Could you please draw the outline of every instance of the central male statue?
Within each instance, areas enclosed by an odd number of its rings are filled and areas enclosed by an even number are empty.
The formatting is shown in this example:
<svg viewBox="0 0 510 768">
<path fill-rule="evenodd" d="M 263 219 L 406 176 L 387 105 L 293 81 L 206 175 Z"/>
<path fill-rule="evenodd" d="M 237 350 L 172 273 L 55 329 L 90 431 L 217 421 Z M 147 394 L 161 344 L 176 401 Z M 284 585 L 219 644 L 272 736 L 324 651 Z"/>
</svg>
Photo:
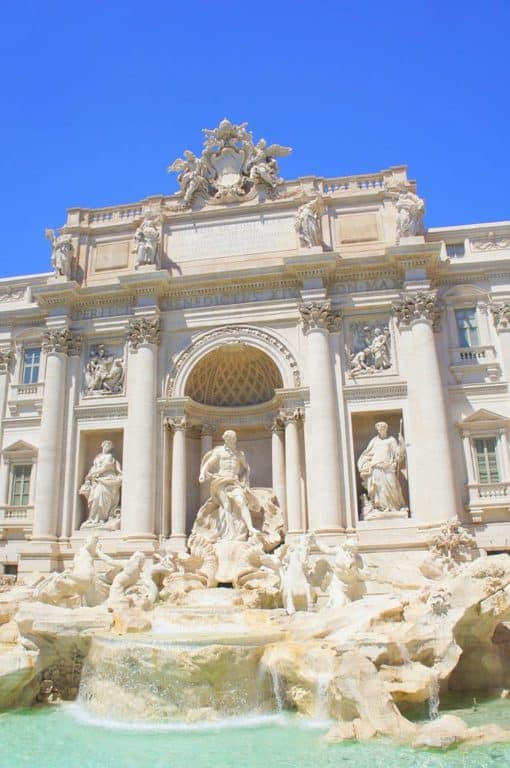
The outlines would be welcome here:
<svg viewBox="0 0 510 768">
<path fill-rule="evenodd" d="M 216 559 L 215 578 L 218 583 L 234 583 L 239 574 L 253 567 L 248 561 L 255 550 L 261 553 L 271 551 L 283 540 L 283 518 L 272 488 L 249 488 L 250 469 L 243 452 L 237 448 L 237 436 L 234 430 L 226 430 L 223 435 L 224 444 L 215 447 L 204 456 L 201 463 L 199 483 L 209 482 L 209 496 L 198 512 L 188 543 L 191 553 L 200 552 L 206 547 L 211 547 Z"/>
<path fill-rule="evenodd" d="M 235 431 L 229 429 L 223 434 L 224 446 L 218 446 L 206 453 L 202 460 L 199 479 L 200 484 L 210 479 L 210 499 L 218 504 L 217 531 L 218 537 L 223 540 L 245 540 L 251 535 L 256 533 L 252 520 L 249 505 L 249 481 L 250 469 L 243 452 L 237 449 L 237 436 Z"/>
</svg>

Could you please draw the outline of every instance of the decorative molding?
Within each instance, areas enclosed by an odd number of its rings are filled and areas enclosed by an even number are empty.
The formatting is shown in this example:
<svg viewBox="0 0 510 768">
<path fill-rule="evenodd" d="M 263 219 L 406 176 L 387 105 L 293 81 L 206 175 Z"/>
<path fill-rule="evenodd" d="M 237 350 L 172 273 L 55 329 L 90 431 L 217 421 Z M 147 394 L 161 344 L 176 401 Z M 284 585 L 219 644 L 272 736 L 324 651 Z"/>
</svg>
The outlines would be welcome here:
<svg viewBox="0 0 510 768">
<path fill-rule="evenodd" d="M 18 301 L 23 299 L 25 295 L 26 288 L 25 287 L 21 288 L 9 288 L 6 290 L 0 292 L 0 303 L 5 303 Z"/>
<path fill-rule="evenodd" d="M 78 420 L 101 420 L 106 423 L 112 419 L 122 419 L 127 418 L 128 412 L 128 407 L 127 403 L 113 405 L 110 400 L 102 405 L 80 405 L 75 407 L 75 415 Z"/>
<path fill-rule="evenodd" d="M 137 317 L 130 320 L 127 333 L 127 337 L 130 349 L 135 352 L 141 344 L 160 344 L 160 321 L 159 317 Z"/>
<path fill-rule="evenodd" d="M 334 332 L 340 329 L 341 321 L 341 314 L 339 310 L 332 310 L 330 300 L 323 302 L 310 302 L 299 305 L 299 309 L 304 333 L 306 334 L 312 330 L 323 329 L 329 332 Z"/>
<path fill-rule="evenodd" d="M 124 298 L 120 300 L 113 295 L 109 295 L 111 296 L 98 298 L 92 301 L 78 303 L 74 306 L 72 314 L 73 320 L 85 320 L 106 317 L 129 315 L 133 313 L 133 308 L 136 303 L 135 297 Z"/>
<path fill-rule="evenodd" d="M 8 373 L 11 366 L 15 360 L 15 351 L 13 345 L 6 345 L 4 346 L 0 346 L 0 374 L 4 374 Z"/>
<path fill-rule="evenodd" d="M 61 329 L 47 329 L 43 332 L 42 339 L 42 347 L 46 354 L 55 353 L 62 353 L 72 357 L 80 354 L 82 341 L 80 336 L 75 335 L 67 328 Z"/>
<path fill-rule="evenodd" d="M 486 238 L 470 239 L 470 246 L 472 251 L 483 251 L 509 249 L 510 247 L 510 238 L 506 236 L 496 236 L 494 232 L 489 232 Z"/>
<path fill-rule="evenodd" d="M 351 402 L 362 402 L 376 400 L 387 400 L 402 399 L 407 397 L 407 384 L 403 383 L 398 383 L 390 385 L 386 385 L 355 387 L 344 387 L 344 399 Z"/>
<path fill-rule="evenodd" d="M 419 320 L 425 320 L 431 324 L 434 331 L 440 331 L 440 305 L 434 292 L 417 292 L 402 294 L 399 300 L 393 303 L 392 308 L 392 312 L 399 327 L 409 327 L 415 322 Z"/>
<path fill-rule="evenodd" d="M 216 340 L 225 339 L 225 344 L 239 344 L 246 338 L 248 343 L 250 339 L 259 340 L 273 347 L 279 355 L 283 356 L 291 369 L 294 387 L 299 387 L 301 383 L 301 377 L 296 359 L 287 346 L 272 334 L 266 331 L 249 326 L 226 326 L 207 332 L 175 356 L 166 389 L 167 397 L 174 397 L 176 381 L 180 372 L 191 356 L 199 352 Z M 218 348 L 213 345 L 213 349 Z"/>
</svg>

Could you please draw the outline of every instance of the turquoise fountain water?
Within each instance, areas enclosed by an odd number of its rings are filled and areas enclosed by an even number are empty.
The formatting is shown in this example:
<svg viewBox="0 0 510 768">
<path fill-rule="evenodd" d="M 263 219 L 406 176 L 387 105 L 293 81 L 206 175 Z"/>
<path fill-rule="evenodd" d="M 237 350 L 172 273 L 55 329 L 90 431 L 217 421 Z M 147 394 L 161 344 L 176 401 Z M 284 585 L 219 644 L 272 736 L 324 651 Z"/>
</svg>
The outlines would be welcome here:
<svg viewBox="0 0 510 768">
<path fill-rule="evenodd" d="M 79 705 L 72 704 L 47 709 L 12 711 L 0 714 L 0 768 L 23 768 L 30 765 L 39 768 L 342 768 L 376 768 L 386 766 L 402 768 L 503 768 L 510 765 L 510 745 L 495 745 L 481 748 L 450 750 L 444 753 L 397 747 L 384 740 L 377 740 L 362 744 L 328 744 L 323 739 L 326 729 L 296 716 L 285 715 L 251 716 L 228 719 L 216 724 L 179 726 L 166 724 L 122 725 L 104 720 L 93 720 Z M 498 720 L 508 726 L 510 719 L 510 708 L 504 701 L 479 706 L 477 713 L 471 716 L 471 722 Z"/>
</svg>

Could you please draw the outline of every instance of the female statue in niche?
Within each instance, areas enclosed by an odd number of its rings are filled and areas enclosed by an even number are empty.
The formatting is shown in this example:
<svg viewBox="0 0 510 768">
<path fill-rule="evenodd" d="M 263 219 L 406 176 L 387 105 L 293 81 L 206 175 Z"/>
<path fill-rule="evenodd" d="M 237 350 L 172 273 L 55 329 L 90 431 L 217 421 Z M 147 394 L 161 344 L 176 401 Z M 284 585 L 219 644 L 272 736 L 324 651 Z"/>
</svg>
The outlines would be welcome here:
<svg viewBox="0 0 510 768">
<path fill-rule="evenodd" d="M 394 437 L 388 435 L 388 424 L 382 421 L 375 424 L 377 434 L 370 442 L 360 456 L 357 463 L 362 483 L 366 491 L 362 498 L 362 515 L 364 520 L 387 518 L 408 517 L 408 512 L 400 484 L 399 475 L 405 456 L 405 447 L 401 433 L 397 441 Z"/>
<path fill-rule="evenodd" d="M 120 526 L 120 496 L 122 481 L 122 472 L 120 464 L 113 454 L 113 443 L 109 440 L 104 440 L 101 445 L 101 452 L 97 454 L 90 469 L 87 474 L 79 492 L 87 501 L 88 511 L 88 519 L 82 524 L 81 528 L 104 528 L 108 530 L 117 530 Z"/>
</svg>

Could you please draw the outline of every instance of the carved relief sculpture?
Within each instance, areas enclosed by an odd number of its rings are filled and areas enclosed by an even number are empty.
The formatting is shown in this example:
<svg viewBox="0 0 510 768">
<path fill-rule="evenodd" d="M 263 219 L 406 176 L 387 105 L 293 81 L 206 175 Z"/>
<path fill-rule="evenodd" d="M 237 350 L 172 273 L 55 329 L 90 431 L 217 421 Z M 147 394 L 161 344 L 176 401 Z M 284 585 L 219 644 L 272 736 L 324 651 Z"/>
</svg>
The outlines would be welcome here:
<svg viewBox="0 0 510 768">
<path fill-rule="evenodd" d="M 154 265 L 160 268 L 160 258 L 159 249 L 161 217 L 157 214 L 148 212 L 142 223 L 138 228 L 135 234 L 135 246 L 133 250 L 136 255 L 134 265 L 135 269 L 144 265 Z"/>
<path fill-rule="evenodd" d="M 357 464 L 362 484 L 366 491 L 362 496 L 362 519 L 366 520 L 408 517 L 408 512 L 401 487 L 399 477 L 405 458 L 405 448 L 402 434 L 398 435 L 398 440 L 388 434 L 388 424 L 382 421 L 375 424 L 377 434 L 370 442 L 359 458 Z"/>
<path fill-rule="evenodd" d="M 361 375 L 372 375 L 387 370 L 391 368 L 391 356 L 390 333 L 388 328 L 379 326 L 375 324 L 363 324 L 358 323 L 350 325 L 350 331 L 352 340 L 351 345 L 346 347 L 350 376 Z"/>
<path fill-rule="evenodd" d="M 283 535 L 283 520 L 281 512 L 274 500 L 274 493 L 268 489 L 250 489 L 250 469 L 243 452 L 237 448 L 237 434 L 232 430 L 228 430 L 223 435 L 224 445 L 217 446 L 205 454 L 202 460 L 199 479 L 200 483 L 209 482 L 209 497 L 198 512 L 188 544 L 192 552 L 202 541 L 214 544 L 218 563 L 216 576 L 217 582 L 233 582 L 238 572 L 238 566 L 246 554 L 246 548 L 269 552 L 281 542 Z M 260 523 L 257 527 L 254 522 L 255 515 Z"/>
<path fill-rule="evenodd" d="M 185 150 L 183 158 L 176 159 L 167 169 L 171 172 L 179 172 L 178 179 L 181 189 L 183 209 L 190 208 L 200 196 L 208 202 L 227 202 L 245 198 L 261 188 L 271 197 L 276 195 L 278 187 L 282 184 L 276 159 L 290 154 L 292 149 L 275 144 L 268 146 L 264 138 L 254 145 L 252 133 L 246 129 L 247 123 L 237 125 L 233 124 L 227 119 L 223 119 L 215 130 L 204 129 L 205 140 L 202 156 L 198 157 L 189 150 Z"/>
<path fill-rule="evenodd" d="M 300 206 L 296 214 L 295 227 L 301 242 L 307 247 L 322 246 L 323 242 L 322 237 L 322 227 L 321 218 L 324 211 L 324 202 L 321 196 L 317 195 L 316 197 Z"/>
<path fill-rule="evenodd" d="M 80 529 L 93 528 L 100 528 L 110 530 L 118 530 L 120 526 L 120 497 L 122 481 L 122 472 L 120 464 L 113 454 L 113 445 L 111 441 L 107 440 L 101 444 L 101 452 L 97 454 L 78 493 L 86 499 L 88 510 L 88 517 L 82 525 Z"/>
<path fill-rule="evenodd" d="M 52 249 L 51 262 L 55 277 L 63 276 L 69 278 L 71 278 L 73 253 L 74 248 L 72 243 L 72 239 L 71 235 L 66 233 L 60 229 L 60 233 L 57 237 L 53 229 L 46 229 L 45 234 L 46 238 L 52 243 Z"/>
<path fill-rule="evenodd" d="M 86 386 L 86 393 L 90 395 L 95 394 L 116 394 L 122 391 L 124 379 L 124 361 L 120 358 L 115 358 L 112 354 L 108 354 L 104 344 L 99 344 L 90 352 L 90 358 L 85 367 L 84 373 Z"/>
</svg>

